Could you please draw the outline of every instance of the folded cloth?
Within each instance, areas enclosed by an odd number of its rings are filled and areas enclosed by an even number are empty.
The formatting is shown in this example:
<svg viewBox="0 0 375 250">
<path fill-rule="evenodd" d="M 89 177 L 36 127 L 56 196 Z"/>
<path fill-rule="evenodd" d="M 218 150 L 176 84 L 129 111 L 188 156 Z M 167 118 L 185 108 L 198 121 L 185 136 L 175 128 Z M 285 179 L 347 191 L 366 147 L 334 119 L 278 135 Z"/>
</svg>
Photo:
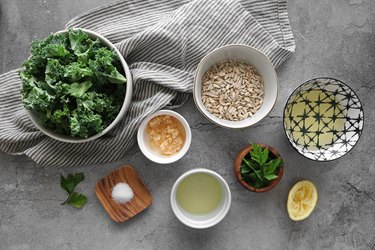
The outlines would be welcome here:
<svg viewBox="0 0 375 250">
<path fill-rule="evenodd" d="M 132 72 L 134 88 L 133 98 L 128 112 L 119 124 L 107 135 L 94 141 L 81 144 L 70 144 L 57 141 L 46 136 L 31 123 L 23 107 L 20 93 L 21 83 L 16 69 L 0 76 L 0 149 L 9 154 L 25 154 L 39 164 L 45 166 L 75 166 L 114 161 L 121 158 L 134 143 L 137 129 L 143 119 L 159 109 L 168 106 L 174 107 L 182 105 L 192 91 L 194 70 L 202 57 L 215 48 L 228 44 L 245 44 L 259 49 L 270 58 L 276 68 L 294 51 L 295 45 L 287 14 L 286 0 L 197 0 L 193 1 L 179 0 L 149 0 L 145 1 L 125 0 L 104 6 L 83 14 L 68 22 L 67 27 L 81 27 L 95 31 L 103 35 L 115 44 L 124 57 Z"/>
</svg>

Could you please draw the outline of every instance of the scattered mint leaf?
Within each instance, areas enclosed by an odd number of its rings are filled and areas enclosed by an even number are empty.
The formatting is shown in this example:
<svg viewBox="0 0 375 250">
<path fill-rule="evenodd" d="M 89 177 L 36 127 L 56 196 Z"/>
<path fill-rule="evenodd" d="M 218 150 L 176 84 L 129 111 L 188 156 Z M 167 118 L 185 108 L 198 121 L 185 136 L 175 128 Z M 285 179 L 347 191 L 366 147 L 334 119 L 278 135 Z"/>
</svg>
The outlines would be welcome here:
<svg viewBox="0 0 375 250">
<path fill-rule="evenodd" d="M 70 194 L 71 193 L 72 193 L 75 187 L 74 183 L 70 180 L 61 175 L 60 182 L 60 186 Z M 69 178 L 69 175 L 68 176 Z"/>
<path fill-rule="evenodd" d="M 66 201 L 61 204 L 62 205 L 68 204 L 74 207 L 79 208 L 83 207 L 87 201 L 87 197 L 85 195 L 78 193 L 74 191 L 76 186 L 84 180 L 84 174 L 82 173 L 77 173 L 73 174 L 68 174 L 66 178 L 62 175 L 61 174 L 60 181 L 60 185 L 63 189 L 67 191 L 69 195 Z"/>
<path fill-rule="evenodd" d="M 75 186 L 77 185 L 84 180 L 84 175 L 81 171 L 80 173 L 77 173 L 73 175 L 73 181 Z"/>
<path fill-rule="evenodd" d="M 87 197 L 85 195 L 75 192 L 73 192 L 70 196 L 67 202 L 67 204 L 72 206 L 76 208 L 81 208 L 85 205 L 87 201 Z"/>
<path fill-rule="evenodd" d="M 81 171 L 81 173 L 72 174 L 68 174 L 66 178 L 62 175 L 61 176 L 60 183 L 62 188 L 68 192 L 69 194 L 73 192 L 74 188 L 81 182 L 84 180 L 84 175 Z"/>
</svg>

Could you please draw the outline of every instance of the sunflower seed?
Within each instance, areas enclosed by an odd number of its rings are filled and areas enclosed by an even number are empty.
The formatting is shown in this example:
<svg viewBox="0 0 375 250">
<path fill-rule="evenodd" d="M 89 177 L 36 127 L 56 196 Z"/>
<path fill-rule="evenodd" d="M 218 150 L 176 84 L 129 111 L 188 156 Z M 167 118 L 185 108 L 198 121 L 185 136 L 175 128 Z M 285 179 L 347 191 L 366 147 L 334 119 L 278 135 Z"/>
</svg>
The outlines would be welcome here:
<svg viewBox="0 0 375 250">
<path fill-rule="evenodd" d="M 209 112 L 222 119 L 234 121 L 239 121 L 252 116 L 262 106 L 264 98 L 264 85 L 263 80 L 254 66 L 241 61 L 226 60 L 212 66 L 204 75 L 202 81 L 202 101 Z"/>
</svg>

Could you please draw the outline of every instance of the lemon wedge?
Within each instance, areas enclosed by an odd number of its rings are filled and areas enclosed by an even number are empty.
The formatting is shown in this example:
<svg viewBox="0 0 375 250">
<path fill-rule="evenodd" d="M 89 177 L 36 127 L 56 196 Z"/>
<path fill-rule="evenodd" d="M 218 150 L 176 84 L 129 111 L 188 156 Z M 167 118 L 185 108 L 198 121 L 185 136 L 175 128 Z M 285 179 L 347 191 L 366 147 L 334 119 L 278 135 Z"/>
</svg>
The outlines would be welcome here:
<svg viewBox="0 0 375 250">
<path fill-rule="evenodd" d="M 287 203 L 287 209 L 290 219 L 297 221 L 306 219 L 313 211 L 316 205 L 318 197 L 317 190 L 315 186 L 312 182 L 307 180 L 302 181 L 298 182 L 293 186 L 289 192 Z"/>
</svg>

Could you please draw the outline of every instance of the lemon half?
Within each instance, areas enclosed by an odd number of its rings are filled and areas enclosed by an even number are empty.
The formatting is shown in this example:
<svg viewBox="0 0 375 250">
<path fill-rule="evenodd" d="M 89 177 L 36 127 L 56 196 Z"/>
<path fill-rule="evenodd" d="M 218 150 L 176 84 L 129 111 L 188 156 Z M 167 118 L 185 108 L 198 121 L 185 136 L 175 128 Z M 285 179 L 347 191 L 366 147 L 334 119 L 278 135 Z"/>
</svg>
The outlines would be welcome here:
<svg viewBox="0 0 375 250">
<path fill-rule="evenodd" d="M 316 205 L 318 197 L 317 190 L 315 186 L 312 182 L 307 180 L 302 180 L 304 181 L 297 182 L 292 188 L 289 192 L 287 203 L 287 209 L 290 219 L 297 221 L 306 219 L 313 211 Z"/>
</svg>

